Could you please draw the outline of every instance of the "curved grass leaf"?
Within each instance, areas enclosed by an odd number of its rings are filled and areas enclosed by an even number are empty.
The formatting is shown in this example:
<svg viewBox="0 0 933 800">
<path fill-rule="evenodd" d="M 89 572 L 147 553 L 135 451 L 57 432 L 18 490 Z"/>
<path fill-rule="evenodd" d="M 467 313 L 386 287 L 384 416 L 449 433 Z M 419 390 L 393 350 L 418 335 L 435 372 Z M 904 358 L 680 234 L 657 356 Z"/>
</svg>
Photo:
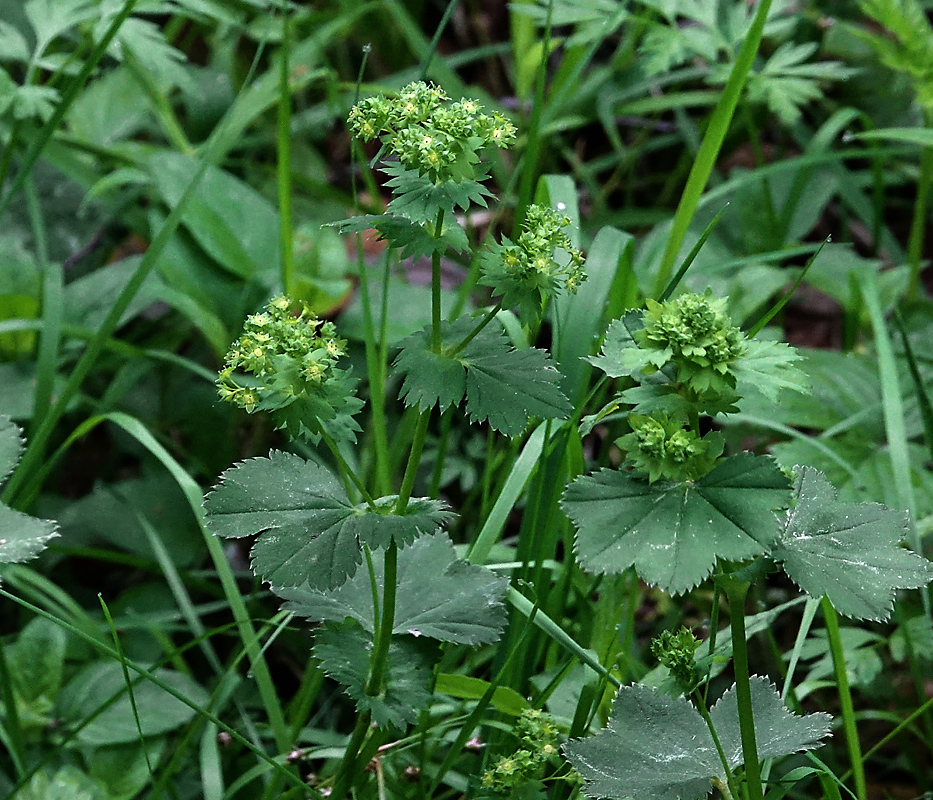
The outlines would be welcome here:
<svg viewBox="0 0 933 800">
<path fill-rule="evenodd" d="M 640 577 L 674 595 L 686 592 L 708 577 L 718 559 L 741 561 L 766 552 L 779 534 L 773 510 L 790 505 L 790 483 L 771 458 L 744 453 L 725 460 L 703 478 L 691 483 L 646 482 L 626 473 L 607 469 L 575 480 L 564 493 L 563 507 L 578 528 L 574 547 L 582 567 L 593 573 L 620 573 L 634 565 Z"/>
<path fill-rule="evenodd" d="M 546 352 L 533 348 L 514 350 L 502 330 L 487 326 L 455 356 L 447 355 L 470 334 L 477 322 L 466 314 L 454 322 L 442 324 L 442 353 L 432 352 L 430 325 L 404 340 L 394 365 L 397 373 L 403 375 L 402 400 L 409 406 L 417 405 L 422 412 L 438 404 L 441 411 L 467 397 L 466 409 L 472 422 L 488 421 L 490 426 L 508 436 L 516 436 L 524 430 L 530 418 L 566 418 L 573 408 L 559 387 L 561 376 Z"/>
<path fill-rule="evenodd" d="M 432 676 L 430 654 L 437 647 L 410 637 L 394 637 L 390 645 L 386 670 L 386 688 L 378 695 L 371 695 L 366 692 L 369 669 L 370 652 L 373 646 L 372 635 L 353 620 L 340 625 L 328 624 L 317 632 L 313 652 L 327 675 L 341 684 L 355 701 L 359 712 L 370 711 L 373 721 L 378 727 L 393 726 L 397 728 L 416 722 L 420 711 L 427 706 L 431 698 L 429 683 Z"/>
<path fill-rule="evenodd" d="M 362 559 L 361 547 L 364 543 L 374 547 L 384 546 L 392 539 L 402 545 L 436 529 L 453 517 L 442 502 L 416 498 L 408 503 L 408 515 L 394 515 L 395 497 L 378 498 L 375 513 L 365 504 L 353 505 L 340 483 L 325 467 L 285 452 L 271 451 L 269 458 L 248 459 L 223 473 L 220 482 L 205 499 L 208 527 L 220 537 L 235 538 L 260 534 L 251 551 L 252 569 L 271 584 L 280 587 L 297 586 L 306 582 L 315 589 L 335 589 L 355 572 Z"/>
<path fill-rule="evenodd" d="M 882 620 L 891 616 L 896 589 L 925 587 L 933 578 L 933 564 L 920 556 L 899 546 L 907 531 L 907 519 L 905 513 L 872 503 L 853 503 L 838 501 L 835 489 L 823 473 L 810 467 L 797 467 L 798 475 L 795 485 L 796 504 L 787 513 L 780 538 L 772 553 L 775 560 L 783 562 L 784 571 L 808 594 L 817 598 L 826 595 L 840 614 L 859 619 Z"/>
<path fill-rule="evenodd" d="M 509 580 L 498 577 L 486 568 L 457 559 L 452 545 L 445 533 L 421 537 L 398 553 L 398 579 L 394 634 L 408 634 L 473 646 L 498 640 L 506 623 L 506 614 L 503 601 Z M 341 622 L 348 617 L 354 619 L 370 634 L 374 628 L 372 590 L 368 571 L 362 570 L 336 590 L 323 591 L 302 587 L 273 591 L 288 601 L 284 608 L 308 619 Z M 384 576 L 381 562 L 375 560 L 374 573 L 380 595 L 384 594 Z"/>
<path fill-rule="evenodd" d="M 623 686 L 616 697 L 607 727 L 593 738 L 570 741 L 563 749 L 571 763 L 585 780 L 584 794 L 591 797 L 620 798 L 637 797 L 641 800 L 681 800 L 708 796 L 713 777 L 725 784 L 726 776 L 708 727 L 694 707 L 684 698 L 673 698 L 643 685 Z M 816 747 L 829 732 L 831 718 L 827 714 L 795 715 L 788 711 L 776 690 L 766 679 L 756 676 L 751 679 L 752 708 L 760 758 L 774 758 Z M 731 770 L 743 762 L 736 691 L 733 686 L 709 712 Z"/>
</svg>

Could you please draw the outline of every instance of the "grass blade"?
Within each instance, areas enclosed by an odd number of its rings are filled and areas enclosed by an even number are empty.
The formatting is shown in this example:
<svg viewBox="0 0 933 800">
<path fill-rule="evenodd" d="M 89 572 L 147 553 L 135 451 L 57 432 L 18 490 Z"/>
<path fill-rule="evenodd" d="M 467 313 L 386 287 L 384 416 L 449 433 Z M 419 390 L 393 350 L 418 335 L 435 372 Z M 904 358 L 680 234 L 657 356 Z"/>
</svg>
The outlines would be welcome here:
<svg viewBox="0 0 933 800">
<path fill-rule="evenodd" d="M 676 211 L 667 245 L 655 281 L 653 295 L 660 295 L 669 282 L 675 261 L 698 206 L 705 187 L 711 175 L 762 38 L 764 26 L 771 6 L 771 0 L 761 0 L 750 28 L 711 118 Z"/>
</svg>

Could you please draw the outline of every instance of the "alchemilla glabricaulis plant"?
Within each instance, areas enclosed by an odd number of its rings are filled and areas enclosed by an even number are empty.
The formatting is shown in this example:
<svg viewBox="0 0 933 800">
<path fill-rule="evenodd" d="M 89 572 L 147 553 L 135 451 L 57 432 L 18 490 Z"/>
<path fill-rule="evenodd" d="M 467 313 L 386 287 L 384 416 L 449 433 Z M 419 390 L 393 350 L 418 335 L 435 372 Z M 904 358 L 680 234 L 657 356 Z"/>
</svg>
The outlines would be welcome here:
<svg viewBox="0 0 933 800">
<path fill-rule="evenodd" d="M 820 746 L 831 730 L 828 713 L 793 714 L 769 679 L 749 674 L 745 603 L 750 586 L 779 568 L 810 597 L 823 602 L 828 627 L 837 612 L 856 619 L 881 620 L 891 615 L 896 590 L 927 585 L 933 566 L 902 546 L 906 517 L 879 505 L 841 502 L 825 475 L 805 465 L 784 472 L 770 456 L 727 452 L 716 422 L 736 411 L 743 398 L 757 392 L 776 402 L 781 391 L 806 391 L 806 380 L 791 346 L 748 336 L 730 320 L 723 298 L 668 289 L 610 324 L 587 359 L 614 393 L 601 409 L 575 408 L 562 389 L 562 375 L 546 350 L 512 345 L 499 316 L 511 312 L 527 334 L 537 331 L 550 304 L 569 301 L 586 279 L 587 260 L 571 239 L 571 220 L 547 201 L 529 205 L 515 235 L 472 248 L 459 214 L 489 202 L 486 155 L 513 144 L 517 132 L 509 120 L 470 99 L 452 101 L 440 87 L 413 82 L 393 96 L 373 96 L 354 105 L 348 120 L 356 139 L 378 149 L 373 161 L 387 176 L 393 196 L 384 214 L 358 217 L 338 225 L 345 233 L 374 229 L 401 256 L 428 256 L 432 265 L 430 324 L 398 343 L 387 385 L 376 348 L 367 351 L 370 403 L 384 408 L 383 385 L 393 386 L 415 420 L 400 486 L 360 470 L 358 415 L 364 407 L 335 327 L 283 295 L 249 318 L 217 381 L 220 397 L 250 413 L 263 412 L 316 457 L 276 451 L 228 469 L 205 501 L 209 526 L 219 537 L 254 537 L 250 566 L 293 613 L 315 623 L 314 656 L 356 705 L 357 719 L 335 772 L 317 777 L 316 791 L 339 799 L 369 790 L 371 775 L 365 768 L 391 737 L 398 743 L 437 699 L 436 669 L 448 648 L 496 643 L 507 626 L 506 598 L 553 633 L 557 625 L 494 570 L 460 557 L 445 529 L 457 513 L 438 497 L 413 495 L 432 418 L 459 408 L 468 421 L 517 442 L 541 421 L 548 436 L 565 426 L 576 435 L 615 429 L 618 466 L 572 477 L 560 503 L 575 528 L 572 556 L 582 570 L 595 576 L 628 573 L 676 597 L 707 583 L 729 602 L 728 650 L 713 637 L 702 645 L 689 631 L 667 632 L 653 643 L 662 676 L 652 684 L 619 685 L 605 728 L 588 737 L 598 718 L 572 731 L 537 709 L 526 709 L 512 728 L 518 747 L 491 760 L 469 787 L 474 796 L 545 797 L 545 781 L 553 781 L 555 793 L 644 800 L 691 800 L 716 790 L 725 797 L 763 798 L 762 763 Z M 479 283 L 491 290 L 488 308 L 446 319 L 441 310 L 441 257 L 452 249 L 479 265 Z M 451 748 L 428 797 L 471 737 L 483 726 L 495 683 L 445 743 Z M 735 684 L 712 704 L 708 684 L 731 652 Z M 608 682 L 619 682 L 608 669 L 589 659 Z"/>
</svg>

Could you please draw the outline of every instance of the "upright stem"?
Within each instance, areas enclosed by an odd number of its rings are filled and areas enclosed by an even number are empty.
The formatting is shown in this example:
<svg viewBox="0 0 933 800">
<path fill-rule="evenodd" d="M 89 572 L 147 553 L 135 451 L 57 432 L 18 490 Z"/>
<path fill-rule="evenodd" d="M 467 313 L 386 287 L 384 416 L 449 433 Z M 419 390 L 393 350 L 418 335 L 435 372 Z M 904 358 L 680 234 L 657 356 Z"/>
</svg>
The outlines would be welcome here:
<svg viewBox="0 0 933 800">
<path fill-rule="evenodd" d="M 441 335 L 441 253 L 436 249 L 432 254 L 432 349 L 436 352 L 440 352 L 442 342 Z M 442 233 L 445 213 L 443 208 L 439 207 L 434 229 L 434 240 L 440 240 Z"/>
<path fill-rule="evenodd" d="M 908 262 L 910 266 L 910 279 L 908 289 L 908 299 L 914 299 L 918 297 L 920 286 L 920 278 L 926 226 L 929 194 L 933 180 L 933 148 L 924 147 L 921 151 L 920 173 L 918 179 L 917 194 L 908 242 Z M 933 124 L 933 116 L 928 112 L 925 116 L 925 121 L 928 128 Z"/>
<path fill-rule="evenodd" d="M 452 358 L 457 356 L 492 320 L 499 312 L 502 308 L 503 302 L 501 299 L 496 306 L 490 309 L 484 317 L 470 333 L 451 351 L 447 354 Z"/>
<path fill-rule="evenodd" d="M 282 40 L 280 49 L 279 90 L 277 113 L 277 176 L 280 224 L 281 274 L 282 291 L 287 295 L 293 290 L 294 274 L 293 213 L 291 170 L 291 97 L 290 74 L 291 25 L 287 2 L 282 1 L 281 5 L 282 25 Z"/>
<path fill-rule="evenodd" d="M 848 751 L 850 758 L 857 797 L 861 800 L 867 800 L 867 787 L 863 761 L 854 714 L 854 708 L 848 680 L 844 653 L 836 611 L 828 598 L 824 597 L 821 602 L 829 646 L 831 651 Z"/>
<path fill-rule="evenodd" d="M 727 577 L 725 584 L 730 613 L 733 651 L 733 659 L 742 746 L 747 788 L 747 797 L 751 800 L 764 800 L 763 795 L 751 697 L 745 623 L 745 600 L 749 587 L 747 582 Z"/>
<path fill-rule="evenodd" d="M 694 692 L 694 696 L 696 703 L 696 707 L 706 723 L 709 730 L 718 754 L 726 776 L 727 785 L 733 799 L 738 800 L 741 796 L 737 791 L 731 769 L 706 705 L 705 693 L 701 694 L 698 688 Z"/>
</svg>

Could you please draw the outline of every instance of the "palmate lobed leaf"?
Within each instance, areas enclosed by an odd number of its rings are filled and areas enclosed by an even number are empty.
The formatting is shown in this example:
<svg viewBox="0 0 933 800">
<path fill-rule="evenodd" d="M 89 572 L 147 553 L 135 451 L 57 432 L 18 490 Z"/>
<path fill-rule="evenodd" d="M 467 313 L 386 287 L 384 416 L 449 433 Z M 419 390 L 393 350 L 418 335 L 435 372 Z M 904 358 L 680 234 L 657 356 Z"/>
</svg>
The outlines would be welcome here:
<svg viewBox="0 0 933 800">
<path fill-rule="evenodd" d="M 896 589 L 925 587 L 933 578 L 933 563 L 899 545 L 906 534 L 907 522 L 906 514 L 874 503 L 852 503 L 839 501 L 835 489 L 823 473 L 810 467 L 798 467 L 794 490 L 796 502 L 786 515 L 779 539 L 772 553 L 775 560 L 782 562 L 785 572 L 806 592 L 814 597 L 827 596 L 839 612 L 855 619 L 886 620 L 892 611 Z"/>
<path fill-rule="evenodd" d="M 507 619 L 503 601 L 509 580 L 497 576 L 486 568 L 457 559 L 453 546 L 445 533 L 423 536 L 400 551 L 398 559 L 398 578 L 394 634 L 407 634 L 472 646 L 495 642 L 500 636 Z M 277 594 L 287 600 L 285 608 L 309 619 L 341 622 L 347 618 L 355 619 L 366 631 L 372 633 L 374 626 L 373 596 L 368 570 L 361 570 L 339 588 L 329 591 L 320 591 L 305 586 L 286 589 L 272 588 Z M 384 594 L 384 573 L 380 560 L 374 560 L 374 576 L 380 595 Z"/>
<path fill-rule="evenodd" d="M 49 540 L 59 535 L 57 524 L 53 521 L 34 517 L 0 504 L 0 563 L 19 563 L 31 559 L 45 549 Z M 0 484 L 10 475 L 18 462 L 23 450 L 23 442 L 20 429 L 9 416 L 0 415 Z"/>
<path fill-rule="evenodd" d="M 620 688 L 607 727 L 592 738 L 570 741 L 563 749 L 571 763 L 585 780 L 584 794 L 591 797 L 649 800 L 692 800 L 709 794 L 713 777 L 725 782 L 726 776 L 709 729 L 697 710 L 685 698 L 673 698 L 641 684 Z M 757 744 L 760 758 L 768 759 L 814 748 L 829 732 L 831 717 L 821 713 L 798 717 L 791 713 L 767 678 L 751 677 L 751 694 Z M 743 762 L 737 695 L 733 686 L 709 712 L 731 770 Z"/>
<path fill-rule="evenodd" d="M 518 435 L 525 429 L 530 418 L 566 418 L 573 408 L 559 387 L 561 376 L 546 352 L 533 348 L 514 350 L 502 330 L 487 326 L 456 357 L 431 350 L 431 328 L 427 327 L 400 342 L 401 350 L 395 361 L 396 372 L 404 376 L 402 398 L 407 406 L 417 405 L 422 412 L 436 405 L 442 410 L 460 402 L 466 395 L 466 408 L 472 422 L 488 421 L 491 427 L 508 436 Z M 471 332 L 477 322 L 466 314 L 452 323 L 442 324 L 442 349 L 450 351 Z"/>
<path fill-rule="evenodd" d="M 314 654 L 327 675 L 341 684 L 355 701 L 359 713 L 369 711 L 376 726 L 402 728 L 408 723 L 416 722 L 420 711 L 428 705 L 432 696 L 430 689 L 432 654 L 437 650 L 436 646 L 409 636 L 393 637 L 388 654 L 385 689 L 377 695 L 371 695 L 366 692 L 373 642 L 371 632 L 364 630 L 356 621 L 348 620 L 341 625 L 327 624 L 315 634 Z"/>
<path fill-rule="evenodd" d="M 355 572 L 362 559 L 361 546 L 383 547 L 392 539 L 402 545 L 436 530 L 454 516 L 442 502 L 418 498 L 409 502 L 405 516 L 394 515 L 395 496 L 376 500 L 376 514 L 364 503 L 356 505 L 350 502 L 342 486 L 325 467 L 288 453 L 272 451 L 269 457 L 249 459 L 226 471 L 205 501 L 208 528 L 221 537 L 234 538 L 260 534 L 251 552 L 253 570 L 274 586 L 289 587 L 307 583 L 318 590 L 336 588 Z"/>
<path fill-rule="evenodd" d="M 779 535 L 774 510 L 790 505 L 790 483 L 771 458 L 745 453 L 726 459 L 702 479 L 687 483 L 658 482 L 651 484 L 628 473 L 607 469 L 577 479 L 567 488 L 561 505 L 578 529 L 574 547 L 583 568 L 595 573 L 620 573 L 634 565 L 640 577 L 674 595 L 686 592 L 708 577 L 718 559 L 741 561 L 767 552 Z"/>
<path fill-rule="evenodd" d="M 800 393 L 806 393 L 809 388 L 809 382 L 805 373 L 794 364 L 804 357 L 786 343 L 764 340 L 753 339 L 745 341 L 746 352 L 744 356 L 735 362 L 734 371 L 736 376 L 738 393 L 742 395 L 757 392 L 772 401 L 776 401 L 780 392 L 790 390 Z"/>
</svg>

